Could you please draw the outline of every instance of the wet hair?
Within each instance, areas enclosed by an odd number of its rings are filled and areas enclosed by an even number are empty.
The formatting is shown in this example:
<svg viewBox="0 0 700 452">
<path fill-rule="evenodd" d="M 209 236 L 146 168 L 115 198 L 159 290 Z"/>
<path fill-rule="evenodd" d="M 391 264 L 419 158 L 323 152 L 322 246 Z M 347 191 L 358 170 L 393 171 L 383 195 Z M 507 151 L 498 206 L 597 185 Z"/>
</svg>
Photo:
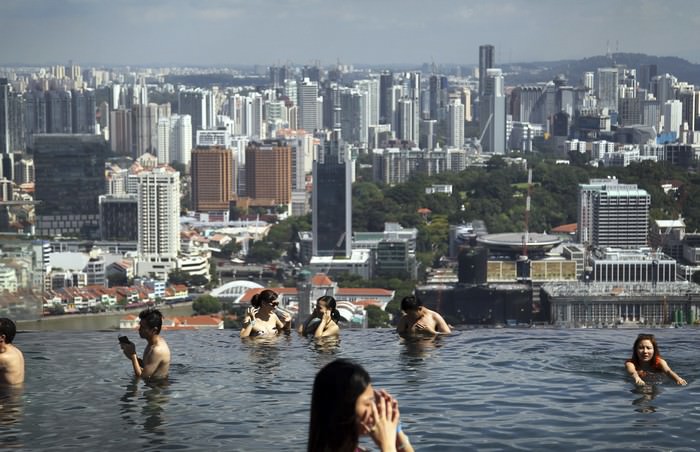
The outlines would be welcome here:
<svg viewBox="0 0 700 452">
<path fill-rule="evenodd" d="M 407 296 L 402 299 L 401 304 L 401 310 L 404 311 L 415 310 L 422 307 L 422 302 L 413 296 Z"/>
<path fill-rule="evenodd" d="M 163 314 L 157 309 L 148 308 L 140 312 L 139 315 L 140 320 L 150 329 L 156 329 L 156 334 L 161 333 Z"/>
<path fill-rule="evenodd" d="M 338 359 L 327 365 L 318 372 L 314 381 L 312 396 L 308 443 L 307 448 L 308 452 L 354 452 L 359 440 L 356 411 L 356 403 L 358 398 L 370 384 L 370 377 L 363 367 L 348 360 Z"/>
<path fill-rule="evenodd" d="M 639 334 L 635 341 L 633 345 L 632 352 L 632 356 L 631 360 L 637 368 L 641 363 L 637 353 L 637 349 L 642 340 L 646 340 L 650 341 L 654 349 L 653 354 L 651 360 L 652 365 L 655 366 L 657 365 L 659 359 L 661 358 L 659 348 L 655 338 L 653 334 Z"/>
<path fill-rule="evenodd" d="M 5 336 L 4 343 L 11 344 L 16 334 L 16 325 L 11 319 L 7 318 L 0 318 L 0 334 Z"/>
<path fill-rule="evenodd" d="M 254 295 L 251 300 L 251 305 L 256 308 L 260 308 L 263 302 L 272 302 L 278 299 L 278 294 L 273 291 L 269 289 L 265 289 L 259 293 Z"/>
<path fill-rule="evenodd" d="M 336 308 L 336 301 L 334 297 L 327 295 L 318 298 L 316 303 L 323 302 L 331 311 L 331 318 L 334 322 L 338 323 L 340 321 L 341 317 L 339 312 Z"/>
</svg>

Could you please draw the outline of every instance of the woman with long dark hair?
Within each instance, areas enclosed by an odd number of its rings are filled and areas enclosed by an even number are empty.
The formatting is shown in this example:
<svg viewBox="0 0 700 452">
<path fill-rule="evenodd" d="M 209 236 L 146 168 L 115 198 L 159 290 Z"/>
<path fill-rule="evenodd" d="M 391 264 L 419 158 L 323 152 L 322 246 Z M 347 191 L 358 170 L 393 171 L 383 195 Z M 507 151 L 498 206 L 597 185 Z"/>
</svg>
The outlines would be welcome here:
<svg viewBox="0 0 700 452">
<path fill-rule="evenodd" d="M 626 361 L 626 370 L 633 379 L 636 385 L 643 386 L 647 383 L 643 380 L 651 373 L 663 373 L 669 376 L 679 385 L 687 385 L 686 381 L 675 373 L 661 356 L 657 342 L 653 334 L 639 334 L 633 345 L 632 354 L 632 358 Z"/>
<path fill-rule="evenodd" d="M 363 367 L 348 360 L 339 359 L 332 362 L 319 371 L 315 378 L 312 395 L 308 448 L 308 452 L 358 452 L 359 436 L 369 435 L 382 452 L 393 451 L 414 451 L 407 437 L 400 428 L 398 402 L 385 391 L 377 391 L 372 387 L 369 375 Z"/>
<path fill-rule="evenodd" d="M 288 313 L 283 313 L 283 320 L 280 320 L 275 311 L 279 303 L 277 300 L 278 294 L 268 288 L 254 295 L 251 301 L 251 305 L 246 312 L 240 337 L 267 336 L 277 334 L 284 331 L 289 331 L 291 326 L 291 317 Z"/>
<path fill-rule="evenodd" d="M 326 295 L 317 299 L 315 307 L 312 313 L 303 324 L 299 326 L 298 331 L 305 336 L 310 335 L 317 337 L 337 336 L 340 331 L 338 324 L 340 318 L 340 314 L 336 308 L 336 301 L 333 296 Z"/>
</svg>

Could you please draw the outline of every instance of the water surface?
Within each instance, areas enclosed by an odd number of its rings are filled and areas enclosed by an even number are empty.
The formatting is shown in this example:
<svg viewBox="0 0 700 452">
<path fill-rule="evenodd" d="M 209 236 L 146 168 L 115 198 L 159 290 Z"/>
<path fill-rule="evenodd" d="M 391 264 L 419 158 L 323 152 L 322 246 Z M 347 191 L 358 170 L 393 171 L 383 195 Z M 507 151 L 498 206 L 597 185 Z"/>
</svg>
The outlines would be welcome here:
<svg viewBox="0 0 700 452">
<path fill-rule="evenodd" d="M 690 383 L 682 388 L 665 379 L 643 390 L 636 389 L 623 370 L 638 330 L 470 329 L 438 340 L 404 341 L 391 330 L 343 330 L 340 342 L 319 343 L 297 336 L 242 341 L 233 330 L 165 332 L 164 336 L 171 346 L 173 362 L 169 384 L 151 387 L 132 379 L 131 367 L 117 345 L 117 332 L 32 332 L 19 334 L 14 342 L 25 352 L 27 378 L 23 389 L 0 392 L 0 448 L 68 450 L 305 450 L 311 388 L 316 371 L 337 357 L 351 358 L 367 367 L 375 386 L 385 388 L 399 399 L 403 426 L 417 450 L 613 450 L 630 449 L 690 451 L 700 449 L 697 354 L 699 329 L 654 329 L 663 353 L 673 369 Z M 144 343 L 133 335 L 140 353 Z"/>
</svg>

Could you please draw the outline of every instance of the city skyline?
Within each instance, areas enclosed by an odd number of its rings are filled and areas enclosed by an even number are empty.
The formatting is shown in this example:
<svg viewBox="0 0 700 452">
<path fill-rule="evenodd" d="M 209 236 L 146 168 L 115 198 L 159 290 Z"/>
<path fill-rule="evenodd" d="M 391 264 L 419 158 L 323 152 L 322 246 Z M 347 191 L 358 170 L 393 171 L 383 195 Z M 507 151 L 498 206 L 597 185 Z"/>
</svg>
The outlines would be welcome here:
<svg viewBox="0 0 700 452">
<path fill-rule="evenodd" d="M 150 0 L 146 3 L 135 0 L 3 0 L 0 4 L 0 65 L 64 63 L 71 60 L 79 64 L 143 65 L 222 65 L 343 63 L 348 64 L 414 64 L 425 63 L 477 65 L 479 44 L 495 45 L 495 64 L 581 58 L 613 52 L 631 52 L 662 56 L 676 56 L 700 63 L 700 50 L 694 44 L 697 28 L 700 24 L 700 4 L 691 0 L 673 0 L 662 3 L 644 0 L 626 1 L 622 0 L 578 2 L 508 0 L 494 4 L 475 1 L 437 0 L 429 3 L 413 0 L 372 2 L 365 0 L 342 2 L 335 0 L 268 0 L 263 3 L 238 0 Z"/>
</svg>

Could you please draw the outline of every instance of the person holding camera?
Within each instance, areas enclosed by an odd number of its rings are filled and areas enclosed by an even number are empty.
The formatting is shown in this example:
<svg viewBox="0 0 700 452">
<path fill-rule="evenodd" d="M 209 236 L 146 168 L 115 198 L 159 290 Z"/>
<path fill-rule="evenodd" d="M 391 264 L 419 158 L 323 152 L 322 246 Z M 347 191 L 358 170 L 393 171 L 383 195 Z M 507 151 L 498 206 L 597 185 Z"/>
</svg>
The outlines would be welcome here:
<svg viewBox="0 0 700 452">
<path fill-rule="evenodd" d="M 131 361 L 135 376 L 147 379 L 163 379 L 167 378 L 169 370 L 171 358 L 171 353 L 167 343 L 160 335 L 163 317 L 159 310 L 155 309 L 146 309 L 140 312 L 139 336 L 148 342 L 143 354 L 143 359 L 138 358 L 135 344 L 127 339 L 125 336 L 120 337 L 120 346 L 125 356 Z"/>
</svg>

